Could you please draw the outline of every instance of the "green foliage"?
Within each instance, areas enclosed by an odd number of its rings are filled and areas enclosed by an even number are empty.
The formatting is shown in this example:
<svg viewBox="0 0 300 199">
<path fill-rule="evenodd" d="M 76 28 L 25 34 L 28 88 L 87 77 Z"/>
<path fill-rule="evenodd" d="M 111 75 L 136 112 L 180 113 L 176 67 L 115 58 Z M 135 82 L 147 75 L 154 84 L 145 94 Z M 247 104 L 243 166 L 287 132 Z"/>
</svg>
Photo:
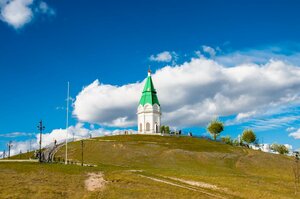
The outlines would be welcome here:
<svg viewBox="0 0 300 199">
<path fill-rule="evenodd" d="M 249 144 L 252 143 L 254 143 L 256 139 L 256 136 L 254 132 L 252 131 L 254 130 L 248 129 L 247 129 L 243 131 L 242 138 L 241 137 L 242 141 L 243 141 Z"/>
<path fill-rule="evenodd" d="M 165 126 L 161 126 L 160 128 L 160 132 L 163 133 L 165 133 Z"/>
<path fill-rule="evenodd" d="M 230 136 L 225 136 L 227 137 L 223 137 L 222 136 L 221 141 L 226 144 L 233 145 L 233 141 Z"/>
<path fill-rule="evenodd" d="M 170 127 L 168 126 L 161 126 L 160 128 L 160 132 L 164 134 L 170 134 Z"/>
<path fill-rule="evenodd" d="M 240 140 L 235 139 L 235 141 L 234 139 L 232 145 L 235 146 L 240 146 L 242 144 L 238 141 Z"/>
<path fill-rule="evenodd" d="M 217 137 L 224 129 L 224 124 L 220 121 L 217 119 L 213 120 L 212 120 L 208 126 L 207 129 L 213 137 L 215 141 Z"/>
<path fill-rule="evenodd" d="M 170 134 L 170 130 L 169 126 L 165 126 L 165 132 L 168 134 Z"/>
<path fill-rule="evenodd" d="M 160 127 L 160 132 L 164 134 L 170 134 L 170 127 L 168 126 L 164 126 L 164 125 Z"/>
<path fill-rule="evenodd" d="M 288 149 L 285 145 L 279 144 L 272 144 L 270 148 L 274 151 L 279 153 L 280 154 L 286 154 L 290 151 Z"/>
</svg>

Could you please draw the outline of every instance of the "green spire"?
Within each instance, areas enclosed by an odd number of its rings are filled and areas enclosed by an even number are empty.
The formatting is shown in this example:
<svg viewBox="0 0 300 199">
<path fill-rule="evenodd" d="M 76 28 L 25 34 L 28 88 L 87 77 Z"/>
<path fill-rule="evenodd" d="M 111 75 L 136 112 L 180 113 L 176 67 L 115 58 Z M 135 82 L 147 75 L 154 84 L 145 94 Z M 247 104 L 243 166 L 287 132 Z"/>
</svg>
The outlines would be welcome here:
<svg viewBox="0 0 300 199">
<path fill-rule="evenodd" d="M 146 83 L 143 90 L 141 99 L 140 100 L 139 104 L 143 106 L 148 103 L 152 105 L 156 104 L 160 106 L 156 93 L 156 91 L 153 84 L 151 76 L 151 72 L 149 69 L 148 74 L 148 76 L 146 82 Z"/>
</svg>

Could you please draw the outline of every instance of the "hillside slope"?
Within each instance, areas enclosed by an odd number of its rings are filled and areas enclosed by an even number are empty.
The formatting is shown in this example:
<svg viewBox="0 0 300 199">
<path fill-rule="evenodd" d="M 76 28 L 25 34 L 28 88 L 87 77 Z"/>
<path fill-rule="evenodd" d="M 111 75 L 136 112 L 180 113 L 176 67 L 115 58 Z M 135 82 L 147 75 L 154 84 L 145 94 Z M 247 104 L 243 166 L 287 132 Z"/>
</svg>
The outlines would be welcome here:
<svg viewBox="0 0 300 199">
<path fill-rule="evenodd" d="M 198 187 L 210 193 L 216 193 L 227 197 L 258 198 L 266 197 L 271 198 L 294 198 L 293 160 L 289 157 L 261 152 L 239 147 L 234 147 L 220 143 L 202 139 L 187 137 L 170 137 L 143 135 L 123 135 L 121 136 L 116 136 L 97 138 L 84 141 L 84 162 L 98 165 L 104 172 L 105 178 L 112 183 L 108 184 L 106 189 L 101 192 L 101 195 L 108 197 L 113 195 L 117 197 L 124 196 L 131 196 L 140 192 L 156 192 L 155 196 L 168 197 L 168 190 L 164 191 L 156 188 L 166 184 L 158 180 L 167 180 L 167 182 L 179 182 L 186 185 L 201 183 Z M 81 161 L 81 151 L 80 142 L 75 142 L 69 145 L 69 158 L 76 161 Z M 58 152 L 57 157 L 64 157 L 64 148 Z M 188 197 L 197 195 L 196 191 L 189 191 Z M 140 172 L 127 172 L 132 170 Z M 151 187 L 148 183 L 154 183 Z M 184 188 L 177 187 L 176 190 Z M 169 184 L 168 187 L 175 187 Z M 145 177 L 153 177 L 153 179 Z"/>
<path fill-rule="evenodd" d="M 113 198 L 246 198 L 300 198 L 300 194 L 294 195 L 293 159 L 287 156 L 271 154 L 239 147 L 235 147 L 224 144 L 203 139 L 188 137 L 170 137 L 143 135 L 122 135 L 116 136 L 103 137 L 84 140 L 84 163 L 97 165 L 97 167 L 82 167 L 77 165 L 26 163 L 0 163 L 0 198 Z M 81 162 L 81 142 L 70 142 L 68 146 L 69 157 L 72 162 Z M 56 159 L 63 159 L 65 152 L 63 146 L 56 154 Z M 98 189 L 94 187 L 98 183 L 103 187 Z"/>
</svg>

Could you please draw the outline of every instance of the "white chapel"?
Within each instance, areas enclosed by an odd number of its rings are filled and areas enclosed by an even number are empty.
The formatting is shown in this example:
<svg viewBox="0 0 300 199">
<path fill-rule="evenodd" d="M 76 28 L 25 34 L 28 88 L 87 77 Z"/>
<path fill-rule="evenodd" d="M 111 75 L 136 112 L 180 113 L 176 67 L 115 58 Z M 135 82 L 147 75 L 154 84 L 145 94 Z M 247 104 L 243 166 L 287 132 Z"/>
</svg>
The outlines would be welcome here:
<svg viewBox="0 0 300 199">
<path fill-rule="evenodd" d="M 158 100 L 156 91 L 153 84 L 151 76 L 151 72 L 149 69 L 148 74 L 148 75 L 142 94 L 137 111 L 138 123 L 138 133 L 143 134 L 156 134 L 160 133 L 161 117 L 161 111 L 160 104 Z"/>
</svg>

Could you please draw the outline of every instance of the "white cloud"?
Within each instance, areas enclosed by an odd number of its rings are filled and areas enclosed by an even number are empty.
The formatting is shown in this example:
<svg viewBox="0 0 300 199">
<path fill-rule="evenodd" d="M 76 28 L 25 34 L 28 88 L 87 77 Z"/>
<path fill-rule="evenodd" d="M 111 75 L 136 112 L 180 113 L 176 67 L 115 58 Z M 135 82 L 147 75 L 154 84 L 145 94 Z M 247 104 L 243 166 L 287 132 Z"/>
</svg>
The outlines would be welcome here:
<svg viewBox="0 0 300 199">
<path fill-rule="evenodd" d="M 149 59 L 152 61 L 163 62 L 171 62 L 172 60 L 176 60 L 177 58 L 177 54 L 174 52 L 165 51 L 163 52 L 162 52 L 156 55 L 151 55 Z"/>
<path fill-rule="evenodd" d="M 11 0 L 13 1 L 9 1 L 1 7 L 1 16 L 2 20 L 13 26 L 13 27 L 17 29 L 21 27 L 25 24 L 31 21 L 33 17 L 33 13 L 30 7 L 32 5 L 33 1 L 34 0 Z"/>
<path fill-rule="evenodd" d="M 13 133 L 1 134 L 0 133 L 0 137 L 11 138 L 22 136 L 29 136 L 33 135 L 33 133 L 29 133 L 19 132 L 11 132 Z"/>
<path fill-rule="evenodd" d="M 290 137 L 292 137 L 296 139 L 300 139 L 300 129 L 297 130 L 289 134 Z"/>
<path fill-rule="evenodd" d="M 162 122 L 169 125 L 183 127 L 205 125 L 211 119 L 217 116 L 239 115 L 239 119 L 254 115 L 262 110 L 272 109 L 282 105 L 299 104 L 300 74 L 300 67 L 281 61 L 275 61 L 271 60 L 264 64 L 256 64 L 252 63 L 248 64 L 237 65 L 233 67 L 227 67 L 213 60 L 200 57 L 173 67 L 167 66 L 157 71 L 153 75 L 153 79 L 163 111 Z M 122 86 L 117 86 L 101 84 L 97 80 L 85 88 L 78 94 L 74 103 L 74 110 L 73 114 L 82 122 L 96 123 L 101 125 L 121 127 L 135 125 L 136 121 L 136 110 L 144 82 L 139 82 Z"/>
<path fill-rule="evenodd" d="M 91 84 L 86 87 L 78 94 L 74 103 L 74 110 L 73 114 L 77 116 L 78 120 L 91 123 L 95 123 L 110 126 L 119 126 L 117 127 L 131 126 L 135 124 L 135 115 L 136 111 L 134 107 L 138 104 L 138 101 L 140 96 L 140 92 L 142 88 L 142 84 L 138 83 L 134 84 L 130 84 L 119 87 L 110 85 L 100 84 L 98 79 Z"/>
<path fill-rule="evenodd" d="M 209 54 L 211 58 L 212 57 L 215 57 L 216 55 L 216 50 L 213 48 L 209 46 L 203 45 L 202 48 L 204 52 Z"/>
<path fill-rule="evenodd" d="M 0 19 L 5 22 L 12 26 L 16 29 L 22 28 L 24 25 L 32 21 L 33 17 L 34 19 L 35 12 L 38 12 L 44 14 L 49 14 L 53 15 L 54 14 L 54 10 L 50 8 L 49 7 L 46 3 L 42 1 L 37 6 L 35 3 L 36 0 L 0 0 Z"/>
<path fill-rule="evenodd" d="M 55 11 L 51 8 L 50 8 L 46 2 L 41 1 L 39 4 L 39 5 L 36 9 L 36 11 L 41 13 L 51 15 L 55 15 Z"/>
<path fill-rule="evenodd" d="M 249 111 L 251 112 L 242 113 L 238 113 L 237 117 L 236 115 L 236 120 L 239 121 L 245 119 L 247 119 L 257 114 L 257 112 L 255 111 Z"/>
<path fill-rule="evenodd" d="M 294 150 L 293 149 L 292 145 L 288 144 L 284 144 L 285 147 L 290 151 Z"/>
<path fill-rule="evenodd" d="M 249 124 L 247 126 L 254 129 L 255 130 L 267 130 L 276 129 L 289 126 L 293 124 L 295 122 L 300 120 L 300 116 L 290 115 L 286 116 L 284 116 L 272 118 L 262 118 L 250 120 Z M 263 114 L 262 117 L 264 116 Z"/>
<path fill-rule="evenodd" d="M 289 127 L 285 130 L 288 132 L 292 132 L 296 130 L 296 128 L 294 127 Z"/>
<path fill-rule="evenodd" d="M 280 60 L 286 62 L 288 62 L 294 64 L 300 64 L 300 55 L 299 51 L 293 51 L 288 53 L 284 52 L 284 50 L 278 47 L 267 47 L 269 48 L 256 49 L 252 49 L 240 51 L 236 51 L 226 54 L 221 55 L 216 57 L 215 60 L 224 65 L 229 66 L 233 66 L 237 65 L 253 63 L 258 64 L 263 64 L 269 61 L 270 60 Z M 283 53 L 280 52 L 282 51 Z"/>
</svg>

